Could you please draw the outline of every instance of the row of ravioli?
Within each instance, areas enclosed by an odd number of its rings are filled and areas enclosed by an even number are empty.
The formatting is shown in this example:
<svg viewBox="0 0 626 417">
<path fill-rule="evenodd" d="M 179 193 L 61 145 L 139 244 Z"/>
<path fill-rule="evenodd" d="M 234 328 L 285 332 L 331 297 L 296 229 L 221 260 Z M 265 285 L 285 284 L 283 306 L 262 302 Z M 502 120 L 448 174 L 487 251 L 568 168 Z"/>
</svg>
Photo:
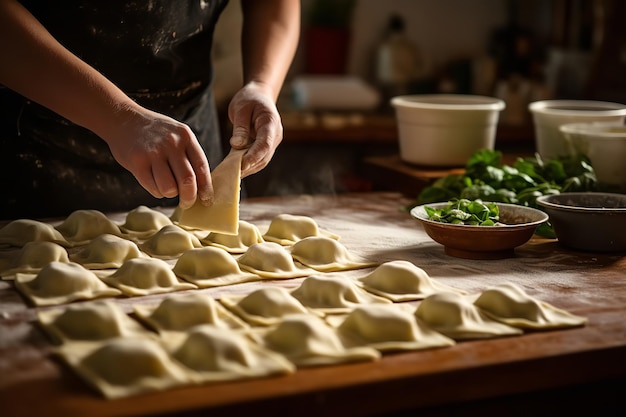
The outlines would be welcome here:
<svg viewBox="0 0 626 417">
<path fill-rule="evenodd" d="M 108 300 L 99 300 L 39 311 L 39 324 L 58 346 L 55 351 L 75 372 L 107 398 L 117 398 L 186 385 L 293 373 L 299 368 L 363 361 L 376 361 L 385 353 L 450 347 L 461 341 L 518 335 L 522 332 L 583 326 L 587 320 L 530 297 L 518 286 L 510 283 L 494 286 L 474 295 L 437 283 L 416 266 L 406 261 L 393 261 L 384 264 L 358 281 L 337 273 L 316 275 L 305 278 L 297 288 L 290 290 L 280 286 L 264 286 L 244 295 L 224 295 L 217 300 L 204 292 L 170 294 L 156 305 L 136 304 L 129 315 L 118 305 Z M 398 275 L 413 276 L 414 285 L 423 286 L 422 290 L 413 288 L 418 305 L 398 301 L 398 288 L 389 288 L 377 295 L 364 291 L 363 283 L 382 278 L 395 279 Z"/>
<path fill-rule="evenodd" d="M 267 241 L 289 246 L 306 237 L 318 236 L 338 240 L 340 236 L 320 228 L 314 219 L 301 215 L 281 214 L 272 219 L 267 231 L 262 235 L 257 226 L 242 220 L 238 221 L 237 233 L 226 234 L 191 228 L 177 222 L 178 209 L 169 217 L 159 211 L 142 205 L 127 213 L 124 222 L 119 224 L 110 219 L 103 213 L 97 210 L 76 210 L 58 225 L 31 219 L 16 219 L 0 228 L 0 249 L 22 248 L 30 243 L 43 241 L 56 243 L 66 248 L 83 247 L 102 235 L 116 236 L 138 244 L 139 248 L 148 255 L 164 259 L 174 259 L 187 249 L 209 245 L 220 247 L 233 254 L 242 254 L 253 244 Z"/>
<path fill-rule="evenodd" d="M 0 243 L 17 248 L 0 260 L 0 275 L 5 279 L 16 279 L 16 288 L 33 303 L 40 306 L 58 304 L 95 297 L 120 295 L 137 296 L 196 288 L 215 287 L 265 279 L 286 279 L 308 276 L 314 273 L 338 271 L 370 267 L 376 264 L 352 253 L 338 240 L 339 236 L 320 228 L 311 217 L 285 214 L 278 215 L 272 220 L 266 233 L 262 235 L 257 226 L 243 220 L 239 220 L 238 235 L 229 235 L 198 230 L 188 230 L 174 223 L 161 212 L 142 206 L 128 213 L 125 224 L 118 226 L 96 210 L 78 210 L 58 226 L 26 219 L 17 220 L 0 229 Z"/>
</svg>

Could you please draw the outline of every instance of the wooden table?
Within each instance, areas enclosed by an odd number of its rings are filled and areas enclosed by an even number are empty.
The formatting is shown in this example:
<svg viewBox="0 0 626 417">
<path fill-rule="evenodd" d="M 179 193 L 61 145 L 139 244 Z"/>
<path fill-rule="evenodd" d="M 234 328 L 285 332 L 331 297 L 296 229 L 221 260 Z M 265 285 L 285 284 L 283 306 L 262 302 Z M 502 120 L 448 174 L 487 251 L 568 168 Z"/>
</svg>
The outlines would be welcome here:
<svg viewBox="0 0 626 417">
<path fill-rule="evenodd" d="M 517 249 L 513 258 L 495 261 L 473 261 L 448 257 L 440 245 L 430 240 L 417 222 L 400 208 L 411 202 L 395 192 L 355 194 L 252 199 L 241 201 L 241 218 L 264 228 L 276 214 L 285 213 L 309 215 L 322 227 L 339 234 L 348 249 L 381 262 L 398 259 L 408 260 L 423 268 L 431 277 L 471 292 L 478 292 L 493 284 L 511 282 L 521 285 L 530 295 L 589 319 L 588 325 L 582 328 L 530 333 L 519 336 L 481 341 L 460 342 L 453 347 L 405 353 L 385 354 L 381 361 L 298 370 L 294 375 L 227 383 L 209 384 L 111 401 L 104 400 L 50 355 L 50 344 L 34 322 L 37 309 L 26 304 L 10 282 L 0 282 L 0 416 L 34 416 L 229 415 L 366 416 L 389 415 L 534 415 L 623 415 L 626 387 L 626 253 L 603 254 L 576 252 L 564 249 L 555 241 L 535 238 Z M 245 291 L 247 283 L 214 291 Z M 126 308 L 136 300 L 125 298 L 116 301 Z M 280 283 L 295 288 L 300 280 Z"/>
</svg>

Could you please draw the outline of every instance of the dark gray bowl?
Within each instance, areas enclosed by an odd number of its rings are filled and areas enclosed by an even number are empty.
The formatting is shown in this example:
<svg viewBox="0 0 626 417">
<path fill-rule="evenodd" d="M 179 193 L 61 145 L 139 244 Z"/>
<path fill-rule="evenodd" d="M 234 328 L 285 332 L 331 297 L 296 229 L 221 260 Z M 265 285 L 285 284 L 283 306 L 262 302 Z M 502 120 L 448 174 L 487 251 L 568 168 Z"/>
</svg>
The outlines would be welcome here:
<svg viewBox="0 0 626 417">
<path fill-rule="evenodd" d="M 559 241 L 564 246 L 579 250 L 597 252 L 613 252 L 626 251 L 626 194 L 604 193 L 584 192 L 582 193 L 563 193 L 556 195 L 548 195 L 537 198 L 537 202 L 548 214 L 553 227 Z"/>
</svg>

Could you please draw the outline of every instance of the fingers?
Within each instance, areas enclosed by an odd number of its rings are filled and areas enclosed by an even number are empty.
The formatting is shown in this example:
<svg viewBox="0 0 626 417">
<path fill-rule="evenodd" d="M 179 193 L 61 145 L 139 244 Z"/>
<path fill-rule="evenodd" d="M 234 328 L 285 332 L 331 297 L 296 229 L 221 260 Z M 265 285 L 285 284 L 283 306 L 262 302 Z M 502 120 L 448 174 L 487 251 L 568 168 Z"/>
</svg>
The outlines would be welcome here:
<svg viewBox="0 0 626 417">
<path fill-rule="evenodd" d="M 251 146 L 242 159 L 242 177 L 248 176 L 260 171 L 265 168 L 272 158 L 277 147 L 283 139 L 283 130 L 281 122 L 274 114 L 267 112 L 257 117 L 253 122 L 254 126 L 255 136 Z"/>
<path fill-rule="evenodd" d="M 195 203 L 197 192 L 196 178 L 193 170 L 187 158 L 174 157 L 170 157 L 169 162 L 169 166 L 162 169 L 155 176 L 158 184 L 160 179 L 164 179 L 164 183 L 158 185 L 167 186 L 167 176 L 175 180 L 175 187 L 172 193 L 168 194 L 162 193 L 167 197 L 179 196 L 179 206 L 184 209 L 190 208 Z M 157 169 L 156 163 L 152 168 Z"/>
<path fill-rule="evenodd" d="M 168 159 L 170 171 L 173 175 L 177 188 L 176 190 L 179 196 L 179 205 L 185 209 L 190 208 L 195 202 L 197 198 L 205 205 L 211 205 L 213 201 L 213 189 L 210 174 L 209 163 L 203 150 L 192 131 L 186 126 L 175 146 L 174 152 L 168 152 Z M 167 187 L 167 173 L 165 171 L 163 187 Z"/>
<path fill-rule="evenodd" d="M 185 209 L 190 208 L 195 202 L 197 197 L 205 205 L 211 205 L 213 201 L 213 189 L 208 162 L 201 147 L 197 145 L 194 149 L 188 151 L 190 155 L 185 154 L 182 159 L 179 153 L 174 153 L 168 160 L 160 159 L 153 160 L 151 166 L 151 174 L 144 181 L 140 181 L 141 185 L 153 195 L 158 198 L 171 198 L 179 196 L 179 205 Z"/>
<path fill-rule="evenodd" d="M 162 197 L 171 198 L 175 197 L 178 193 L 177 179 L 173 175 L 167 160 L 160 159 L 153 160 L 151 168 L 153 178 L 159 193 Z"/>
<path fill-rule="evenodd" d="M 203 150 L 197 141 L 193 141 L 187 152 L 188 159 L 195 174 L 195 179 L 197 186 L 197 195 L 203 205 L 208 206 L 213 204 L 214 193 L 209 163 Z"/>
<path fill-rule="evenodd" d="M 131 172 L 142 186 L 152 195 L 157 198 L 172 198 L 178 195 L 181 207 L 186 208 L 191 207 L 198 197 L 204 205 L 211 205 L 213 197 L 213 191 L 208 160 L 193 131 L 186 125 L 164 115 L 138 107 L 131 110 L 121 129 L 106 139 L 113 155 L 120 164 Z"/>
<path fill-rule="evenodd" d="M 261 97 L 252 98 L 248 96 L 244 99 L 234 99 L 229 107 L 229 115 L 233 124 L 233 133 L 229 143 L 233 149 L 248 149 L 242 160 L 242 178 L 260 171 L 267 165 L 273 156 L 276 148 L 282 140 L 283 134 L 282 124 L 278 112 L 270 101 Z"/>
<path fill-rule="evenodd" d="M 230 118 L 233 124 L 233 132 L 230 141 L 230 145 L 235 149 L 244 149 L 250 146 L 253 142 L 251 130 L 253 114 L 249 107 L 244 107 L 238 110 L 233 111 Z"/>
</svg>

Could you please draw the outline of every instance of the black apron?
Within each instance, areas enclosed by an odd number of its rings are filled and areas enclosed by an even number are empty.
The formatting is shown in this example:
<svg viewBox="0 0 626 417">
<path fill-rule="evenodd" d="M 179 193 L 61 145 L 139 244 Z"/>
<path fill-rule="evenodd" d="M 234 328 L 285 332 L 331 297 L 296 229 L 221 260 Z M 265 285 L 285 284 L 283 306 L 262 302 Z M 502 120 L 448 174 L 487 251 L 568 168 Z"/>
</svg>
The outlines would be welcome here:
<svg viewBox="0 0 626 417">
<path fill-rule="evenodd" d="M 170 116 L 189 125 L 196 135 L 208 156 L 211 166 L 215 167 L 223 158 L 217 115 L 211 89 L 212 74 L 211 49 L 214 26 L 227 1 L 200 0 L 184 1 L 61 0 L 54 2 L 31 0 L 22 2 L 61 44 L 99 71 L 142 106 Z M 132 174 L 115 161 L 106 143 L 96 135 L 6 88 L 0 87 L 0 177 L 2 193 L 0 219 L 31 218 L 64 216 L 78 209 L 96 209 L 104 211 L 126 211 L 141 205 L 175 205 L 178 199 L 156 199 L 141 187 Z"/>
</svg>

